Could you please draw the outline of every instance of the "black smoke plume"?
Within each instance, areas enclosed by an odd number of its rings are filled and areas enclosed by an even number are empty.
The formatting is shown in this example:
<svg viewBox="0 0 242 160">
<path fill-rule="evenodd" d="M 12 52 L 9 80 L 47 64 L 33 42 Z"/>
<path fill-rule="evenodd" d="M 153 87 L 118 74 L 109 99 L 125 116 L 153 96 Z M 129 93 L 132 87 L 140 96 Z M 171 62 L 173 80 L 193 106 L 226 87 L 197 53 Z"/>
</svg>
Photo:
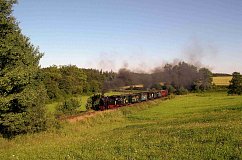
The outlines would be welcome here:
<svg viewBox="0 0 242 160">
<path fill-rule="evenodd" d="M 176 89 L 183 88 L 190 90 L 194 89 L 194 86 L 203 84 L 206 83 L 202 81 L 208 81 L 211 72 L 207 69 L 201 69 L 191 64 L 189 64 L 185 62 L 179 62 L 175 64 L 166 64 L 165 66 L 154 69 L 153 72 L 149 73 L 136 73 L 131 71 L 131 70 L 124 68 L 120 69 L 118 73 L 115 78 L 111 81 L 105 81 L 104 86 L 103 88 L 104 92 L 109 90 L 112 89 L 117 89 L 124 86 L 130 86 L 134 85 L 143 84 L 145 90 L 151 87 L 152 85 L 157 84 L 162 82 L 164 84 L 169 84 L 176 88 Z M 209 79 L 210 83 L 211 79 Z"/>
</svg>

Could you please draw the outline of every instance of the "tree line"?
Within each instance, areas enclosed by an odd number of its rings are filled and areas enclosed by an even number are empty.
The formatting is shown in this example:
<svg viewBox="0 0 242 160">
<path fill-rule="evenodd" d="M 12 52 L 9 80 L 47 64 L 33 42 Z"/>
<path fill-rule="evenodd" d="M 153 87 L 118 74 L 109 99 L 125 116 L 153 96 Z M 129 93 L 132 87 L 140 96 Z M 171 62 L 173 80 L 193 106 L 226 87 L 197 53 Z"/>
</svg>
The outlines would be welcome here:
<svg viewBox="0 0 242 160">
<path fill-rule="evenodd" d="M 73 65 L 68 65 L 66 66 L 53 66 L 45 68 L 40 69 L 40 73 L 44 84 L 47 91 L 47 93 L 49 100 L 57 100 L 59 99 L 77 94 L 87 94 L 87 95 L 95 93 L 100 93 L 102 89 L 104 81 L 107 80 L 111 80 L 115 77 L 115 73 L 111 71 L 105 71 L 94 69 L 86 69 L 78 68 L 77 66 Z"/>
<path fill-rule="evenodd" d="M 107 90 L 115 88 L 118 88 L 122 86 L 131 86 L 141 84 L 145 87 L 142 89 L 164 89 L 168 88 L 171 92 L 182 93 L 181 90 L 186 92 L 191 91 L 204 91 L 210 89 L 212 86 L 212 73 L 209 69 L 205 68 L 199 68 L 193 65 L 189 64 L 185 62 L 180 62 L 177 64 L 167 64 L 163 67 L 157 68 L 151 73 L 136 73 L 124 68 L 119 70 L 116 76 L 110 81 L 105 81 L 103 89 Z"/>
</svg>

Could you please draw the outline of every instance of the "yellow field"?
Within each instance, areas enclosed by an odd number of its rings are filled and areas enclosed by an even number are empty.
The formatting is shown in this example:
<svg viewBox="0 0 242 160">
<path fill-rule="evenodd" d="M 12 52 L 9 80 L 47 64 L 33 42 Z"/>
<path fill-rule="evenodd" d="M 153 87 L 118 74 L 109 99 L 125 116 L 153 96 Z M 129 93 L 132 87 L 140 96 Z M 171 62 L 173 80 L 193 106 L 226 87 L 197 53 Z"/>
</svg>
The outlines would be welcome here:
<svg viewBox="0 0 242 160">
<path fill-rule="evenodd" d="M 131 86 L 135 88 L 143 88 L 145 86 L 142 84 L 137 84 L 139 85 L 134 85 L 119 87 L 122 89 L 129 89 Z"/>
<path fill-rule="evenodd" d="M 229 85 L 229 82 L 232 78 L 232 76 L 223 76 L 219 77 L 213 77 L 213 83 L 216 85 L 227 85 L 225 86 Z"/>
</svg>

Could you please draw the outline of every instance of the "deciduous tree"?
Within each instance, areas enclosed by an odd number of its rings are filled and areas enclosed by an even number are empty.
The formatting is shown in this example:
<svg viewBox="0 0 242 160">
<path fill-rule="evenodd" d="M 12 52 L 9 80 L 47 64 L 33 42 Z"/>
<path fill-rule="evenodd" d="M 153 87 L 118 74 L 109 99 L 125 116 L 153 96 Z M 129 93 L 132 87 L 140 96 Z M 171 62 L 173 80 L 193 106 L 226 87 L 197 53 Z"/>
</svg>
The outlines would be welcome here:
<svg viewBox="0 0 242 160">
<path fill-rule="evenodd" d="M 242 92 L 242 77 L 239 72 L 235 72 L 231 75 L 233 76 L 231 82 L 230 80 L 230 84 L 228 88 L 228 94 L 236 94 L 240 95 Z"/>
</svg>

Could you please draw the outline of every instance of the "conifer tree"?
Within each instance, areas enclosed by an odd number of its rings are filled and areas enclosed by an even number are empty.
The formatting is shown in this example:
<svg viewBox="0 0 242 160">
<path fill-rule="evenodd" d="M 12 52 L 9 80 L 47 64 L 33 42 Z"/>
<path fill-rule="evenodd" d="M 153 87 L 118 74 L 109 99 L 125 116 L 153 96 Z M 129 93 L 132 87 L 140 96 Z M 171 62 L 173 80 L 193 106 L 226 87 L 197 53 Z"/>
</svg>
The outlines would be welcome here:
<svg viewBox="0 0 242 160">
<path fill-rule="evenodd" d="M 231 75 L 233 76 L 231 82 L 230 80 L 230 84 L 228 88 L 228 94 L 236 94 L 240 95 L 242 92 L 242 77 L 239 72 L 235 72 Z"/>
<path fill-rule="evenodd" d="M 16 1 L 17 0 L 0 0 L 0 133 L 6 137 L 11 137 L 20 134 L 40 131 L 46 129 L 46 122 L 44 106 L 46 94 L 45 88 L 42 84 L 38 74 L 39 70 L 39 61 L 42 56 L 38 49 L 32 45 L 28 37 L 24 36 L 21 31 L 16 20 L 12 14 L 12 8 Z"/>
</svg>

